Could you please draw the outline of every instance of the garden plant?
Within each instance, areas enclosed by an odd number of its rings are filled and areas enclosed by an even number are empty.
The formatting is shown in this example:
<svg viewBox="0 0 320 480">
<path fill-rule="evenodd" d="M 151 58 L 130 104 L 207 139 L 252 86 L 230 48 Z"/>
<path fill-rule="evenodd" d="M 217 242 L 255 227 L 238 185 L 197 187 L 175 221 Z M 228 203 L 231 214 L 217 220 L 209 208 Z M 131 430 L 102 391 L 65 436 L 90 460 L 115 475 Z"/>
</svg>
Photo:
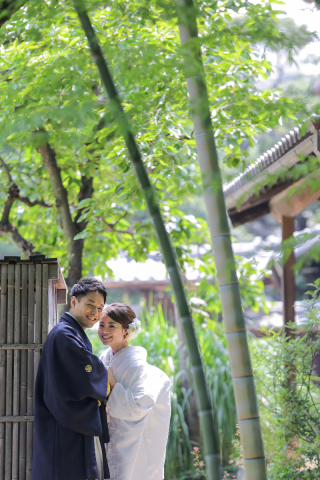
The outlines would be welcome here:
<svg viewBox="0 0 320 480">
<path fill-rule="evenodd" d="M 304 309 L 303 322 L 299 325 L 292 322 L 290 326 L 291 332 L 289 339 L 281 328 L 278 332 L 264 330 L 265 335 L 264 339 L 251 339 L 250 346 L 257 386 L 259 405 L 262 417 L 262 428 L 265 441 L 269 479 L 274 480 L 283 479 L 290 480 L 307 479 L 318 480 L 320 473 L 319 449 L 320 427 L 320 379 L 316 374 L 316 365 L 320 350 L 320 330 L 319 326 L 320 310 L 319 300 L 320 288 L 320 278 L 316 283 L 310 285 L 309 298 L 303 302 Z"/>
</svg>

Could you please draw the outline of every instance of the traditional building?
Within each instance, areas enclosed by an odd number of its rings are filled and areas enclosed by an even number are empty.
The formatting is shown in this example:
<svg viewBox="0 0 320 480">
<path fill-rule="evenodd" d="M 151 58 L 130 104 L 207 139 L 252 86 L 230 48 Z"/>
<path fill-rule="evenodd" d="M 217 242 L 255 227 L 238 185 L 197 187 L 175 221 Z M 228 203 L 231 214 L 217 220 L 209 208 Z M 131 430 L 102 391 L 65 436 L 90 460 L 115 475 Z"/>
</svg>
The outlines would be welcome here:
<svg viewBox="0 0 320 480">
<path fill-rule="evenodd" d="M 320 118 L 313 117 L 306 131 L 299 127 L 293 129 L 273 147 L 261 156 L 241 174 L 232 181 L 224 186 L 224 191 L 227 210 L 232 223 L 235 227 L 257 219 L 269 213 L 281 224 L 283 242 L 294 235 L 294 218 L 312 203 L 320 199 Z M 295 260 L 293 251 L 283 267 L 281 279 L 284 324 L 295 320 L 294 306 L 295 302 L 295 280 L 293 268 Z"/>
</svg>

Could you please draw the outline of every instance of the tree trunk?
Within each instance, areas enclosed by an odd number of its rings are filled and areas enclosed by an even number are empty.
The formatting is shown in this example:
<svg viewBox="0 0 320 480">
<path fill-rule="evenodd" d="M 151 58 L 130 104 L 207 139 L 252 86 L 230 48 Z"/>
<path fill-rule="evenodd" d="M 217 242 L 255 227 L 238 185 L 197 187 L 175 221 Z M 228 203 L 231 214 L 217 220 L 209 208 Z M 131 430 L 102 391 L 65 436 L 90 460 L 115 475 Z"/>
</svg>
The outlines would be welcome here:
<svg viewBox="0 0 320 480">
<path fill-rule="evenodd" d="M 72 239 L 69 244 L 68 248 L 69 256 L 70 255 L 68 276 L 66 280 L 69 291 L 75 283 L 79 281 L 82 276 L 82 259 L 84 247 L 84 239 Z M 84 199 L 92 198 L 94 192 L 93 183 L 93 178 L 91 177 L 88 178 L 84 175 L 82 175 L 81 180 L 81 185 L 78 197 L 79 204 Z M 75 235 L 85 230 L 88 221 L 84 220 L 78 222 L 84 210 L 79 209 L 73 223 L 75 230 Z M 68 303 L 71 301 L 68 299 Z"/>
<path fill-rule="evenodd" d="M 77 234 L 85 230 L 87 224 L 86 220 L 79 221 L 83 211 L 79 209 L 73 221 L 69 204 L 68 193 L 62 182 L 61 174 L 61 170 L 57 162 L 56 156 L 55 152 L 48 142 L 48 134 L 44 129 L 40 129 L 38 134 L 42 136 L 42 140 L 38 146 L 38 150 L 42 157 L 45 166 L 48 172 L 63 232 L 68 243 L 68 249 L 69 267 L 66 282 L 69 292 L 73 285 L 78 282 L 82 276 L 82 258 L 84 246 L 84 239 L 74 239 Z M 81 180 L 81 185 L 78 197 L 79 203 L 83 200 L 92 197 L 94 191 L 93 186 L 93 178 L 82 175 Z M 68 295 L 68 303 L 59 310 L 68 311 L 70 307 L 70 295 Z"/>
<path fill-rule="evenodd" d="M 207 388 L 204 370 L 193 325 L 192 318 L 174 251 L 164 224 L 153 188 L 151 184 L 133 135 L 129 126 L 118 95 L 106 62 L 104 58 L 94 31 L 86 11 L 85 5 L 82 0 L 74 0 L 74 5 L 88 40 L 91 51 L 98 68 L 109 98 L 114 117 L 117 121 L 121 132 L 124 137 L 130 157 L 145 196 L 146 202 L 156 230 L 174 292 L 185 337 L 192 367 L 192 373 L 198 400 L 199 416 L 201 424 L 201 430 L 203 434 L 206 466 L 209 480 L 220 480 L 221 476 L 219 444 L 216 421 L 214 421 L 211 403 Z"/>
<path fill-rule="evenodd" d="M 186 74 L 194 126 L 199 162 L 201 170 L 206 204 L 216 266 L 231 367 L 237 412 L 239 422 L 245 470 L 247 480 L 267 480 L 265 456 L 255 388 L 241 300 L 239 287 L 231 242 L 228 220 L 225 206 L 221 175 L 216 151 L 205 79 L 198 36 L 196 20 L 196 12 L 192 0 L 175 0 L 178 14 L 180 37 L 184 52 Z"/>
<path fill-rule="evenodd" d="M 69 293 L 72 286 L 78 282 L 82 276 L 82 259 L 84 244 L 84 240 L 80 239 L 81 240 L 73 240 L 69 242 L 68 249 L 69 259 L 70 257 L 69 264 L 68 275 L 65 280 L 68 288 Z M 63 308 L 64 311 L 68 311 L 70 308 L 70 294 L 67 298 L 68 302 Z"/>
</svg>

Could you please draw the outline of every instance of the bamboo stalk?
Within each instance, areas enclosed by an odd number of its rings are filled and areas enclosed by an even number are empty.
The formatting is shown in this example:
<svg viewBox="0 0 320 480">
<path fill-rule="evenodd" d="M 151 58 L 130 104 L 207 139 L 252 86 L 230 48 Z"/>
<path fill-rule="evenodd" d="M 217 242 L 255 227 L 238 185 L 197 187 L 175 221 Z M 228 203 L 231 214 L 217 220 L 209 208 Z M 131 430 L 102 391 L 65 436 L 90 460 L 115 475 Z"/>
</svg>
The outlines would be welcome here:
<svg viewBox="0 0 320 480">
<path fill-rule="evenodd" d="M 7 344 L 13 343 L 14 339 L 14 265 L 10 264 L 8 266 L 8 279 L 7 312 Z M 7 350 L 6 377 L 6 415 L 11 416 L 13 412 L 13 350 Z M 12 472 L 12 423 L 6 423 L 5 446 L 5 480 L 11 480 Z"/>
<path fill-rule="evenodd" d="M 96 36 L 86 11 L 85 5 L 82 0 L 74 0 L 74 5 L 88 40 L 92 55 L 97 65 L 104 85 L 110 100 L 110 104 L 123 136 L 144 195 L 159 241 L 175 295 L 179 313 L 179 318 L 181 322 L 189 354 L 195 390 L 197 397 L 201 430 L 203 435 L 204 443 L 206 466 L 209 480 L 220 480 L 221 475 L 219 441 L 217 431 L 216 419 L 214 419 L 212 407 L 208 392 L 204 370 L 194 329 L 192 318 L 174 251 L 164 224 L 157 201 L 155 193 L 150 181 L 139 151 L 128 123 L 106 62 L 104 58 Z"/>
<path fill-rule="evenodd" d="M 36 294 L 35 317 L 34 326 L 35 336 L 35 343 L 41 343 L 42 335 L 42 264 L 36 264 Z M 34 378 L 36 378 L 36 374 L 37 372 L 40 359 L 40 351 L 35 350 L 34 359 L 35 357 L 34 368 Z"/>
<path fill-rule="evenodd" d="M 32 421 L 28 421 L 27 424 L 27 430 L 26 457 L 26 480 L 31 480 L 32 464 L 33 443 L 33 436 L 34 422 Z"/>
<path fill-rule="evenodd" d="M 196 13 L 192 0 L 175 0 L 178 14 L 181 43 L 184 51 L 185 67 L 199 161 L 204 189 L 205 199 L 221 298 L 235 397 L 236 406 L 240 429 L 246 480 L 267 480 L 265 456 L 254 381 L 240 295 L 240 291 L 237 277 L 223 192 L 221 176 L 215 144 L 204 72 L 197 30 Z"/>
<path fill-rule="evenodd" d="M 35 271 L 35 267 L 33 264 L 28 266 L 28 327 L 27 331 L 28 335 L 28 343 L 31 344 L 35 342 L 34 333 L 34 310 L 35 300 L 34 293 Z M 27 377 L 27 415 L 33 415 L 33 403 L 34 369 L 34 350 L 28 350 Z M 26 480 L 31 480 L 32 457 L 33 437 L 33 422 L 29 421 L 27 424 L 26 458 Z"/>
<path fill-rule="evenodd" d="M 6 329 L 7 307 L 7 287 L 8 265 L 1 265 L 1 290 L 0 319 L 0 343 L 5 343 L 7 338 Z M 0 393 L 0 416 L 3 416 L 5 414 L 6 396 L 6 387 L 5 389 L 6 381 L 6 351 L 0 351 L 0 386 L 1 384 Z M 5 451 L 5 424 L 0 422 L 0 480 L 4 480 Z"/>
<path fill-rule="evenodd" d="M 28 341 L 28 275 L 28 269 L 27 265 L 22 265 L 21 272 L 21 283 L 22 287 L 21 296 L 21 340 L 23 347 Z M 21 350 L 21 365 L 20 388 L 20 416 L 25 416 L 27 412 L 27 392 L 26 388 L 27 384 L 27 350 Z M 25 480 L 26 474 L 26 423 L 22 422 L 20 425 L 19 454 L 19 480 Z"/>
<path fill-rule="evenodd" d="M 48 334 L 48 325 L 49 317 L 48 319 L 49 314 L 48 309 L 48 285 L 49 281 L 48 268 L 48 264 L 42 264 L 42 343 L 44 344 Z"/>
<path fill-rule="evenodd" d="M 14 269 L 15 273 L 15 279 L 14 290 L 15 294 L 14 303 L 14 342 L 16 343 L 20 342 L 21 335 L 20 328 L 20 315 L 21 299 L 20 295 L 21 281 L 21 265 L 16 264 Z M 19 416 L 19 404 L 20 382 L 20 351 L 16 349 L 13 353 L 14 360 L 13 383 L 13 416 Z M 19 423 L 15 422 L 12 426 L 13 431 L 12 434 L 12 480 L 18 480 L 19 466 Z"/>
</svg>

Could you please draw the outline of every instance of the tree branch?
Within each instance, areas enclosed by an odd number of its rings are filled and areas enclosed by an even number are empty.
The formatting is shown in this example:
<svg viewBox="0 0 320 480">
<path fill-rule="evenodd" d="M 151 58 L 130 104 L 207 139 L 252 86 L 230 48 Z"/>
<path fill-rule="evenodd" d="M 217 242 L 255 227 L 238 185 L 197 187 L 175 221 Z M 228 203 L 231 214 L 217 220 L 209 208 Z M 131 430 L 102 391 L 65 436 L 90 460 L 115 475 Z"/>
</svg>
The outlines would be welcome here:
<svg viewBox="0 0 320 480">
<path fill-rule="evenodd" d="M 44 143 L 36 148 L 41 155 L 43 162 L 48 172 L 60 219 L 61 219 L 62 227 L 67 241 L 73 241 L 74 237 L 77 234 L 75 225 L 73 222 L 69 206 L 67 191 L 62 182 L 61 174 L 61 170 L 57 163 L 55 152 L 47 142 L 42 142 Z M 47 134 L 43 130 L 38 133 Z"/>
<path fill-rule="evenodd" d="M 52 205 L 46 203 L 42 200 L 38 200 L 32 201 L 28 198 L 26 197 L 21 197 L 19 187 L 14 183 L 9 169 L 7 165 L 4 161 L 2 157 L 0 157 L 0 161 L 7 175 L 9 183 L 13 183 L 11 191 L 9 188 L 9 198 L 13 193 L 14 197 L 14 200 L 18 200 L 22 202 L 31 207 L 38 205 L 48 208 L 52 208 Z"/>
<path fill-rule="evenodd" d="M 9 223 L 4 224 L 0 221 L 0 237 L 5 237 L 12 241 L 21 251 L 27 258 L 34 253 L 34 247 L 32 243 L 23 238 L 19 232 L 16 227 Z"/>
<path fill-rule="evenodd" d="M 27 0 L 4 0 L 0 1 L 0 27 L 6 23 L 16 11 L 18 11 L 26 2 L 27 4 Z"/>
<path fill-rule="evenodd" d="M 18 197 L 19 199 L 19 191 L 18 187 L 14 184 L 9 187 L 9 188 L 7 201 L 5 202 L 4 209 L 1 219 L 0 223 L 4 225 L 9 224 L 9 217 L 11 209 L 13 204 Z"/>
<path fill-rule="evenodd" d="M 8 167 L 2 158 L 3 157 L 0 157 L 0 161 L 7 175 L 9 183 L 12 183 L 13 181 L 13 179 L 12 178 Z"/>
<path fill-rule="evenodd" d="M 28 198 L 19 196 L 18 199 L 20 201 L 31 207 L 38 205 L 47 208 L 52 208 L 52 205 L 45 202 L 41 200 L 38 200 L 32 201 Z"/>
<path fill-rule="evenodd" d="M 24 239 L 18 231 L 9 221 L 9 217 L 11 209 L 14 203 L 19 197 L 19 188 L 14 184 L 9 187 L 8 198 L 5 204 L 3 213 L 1 218 L 0 225 L 0 237 L 5 237 L 14 242 L 19 249 L 28 257 L 33 253 L 34 249 L 32 243 Z"/>
<path fill-rule="evenodd" d="M 105 221 L 104 218 L 100 216 L 96 216 L 107 228 L 104 230 L 110 232 L 125 234 L 128 234 L 132 236 L 134 235 L 134 232 L 128 229 L 129 230 L 117 230 L 114 228 L 115 226 L 118 222 L 111 224 Z M 126 214 L 124 216 L 120 217 L 120 218 L 118 221 L 122 219 Z"/>
<path fill-rule="evenodd" d="M 78 195 L 79 203 L 83 200 L 86 199 L 92 198 L 93 192 L 94 192 L 93 183 L 93 177 L 87 178 L 84 174 L 81 178 L 82 184 Z M 77 214 L 75 218 L 75 222 L 78 233 L 84 231 L 87 225 L 87 221 L 86 220 L 82 220 L 82 221 L 78 223 L 78 221 L 82 214 L 83 210 L 84 209 L 79 209 Z"/>
</svg>

